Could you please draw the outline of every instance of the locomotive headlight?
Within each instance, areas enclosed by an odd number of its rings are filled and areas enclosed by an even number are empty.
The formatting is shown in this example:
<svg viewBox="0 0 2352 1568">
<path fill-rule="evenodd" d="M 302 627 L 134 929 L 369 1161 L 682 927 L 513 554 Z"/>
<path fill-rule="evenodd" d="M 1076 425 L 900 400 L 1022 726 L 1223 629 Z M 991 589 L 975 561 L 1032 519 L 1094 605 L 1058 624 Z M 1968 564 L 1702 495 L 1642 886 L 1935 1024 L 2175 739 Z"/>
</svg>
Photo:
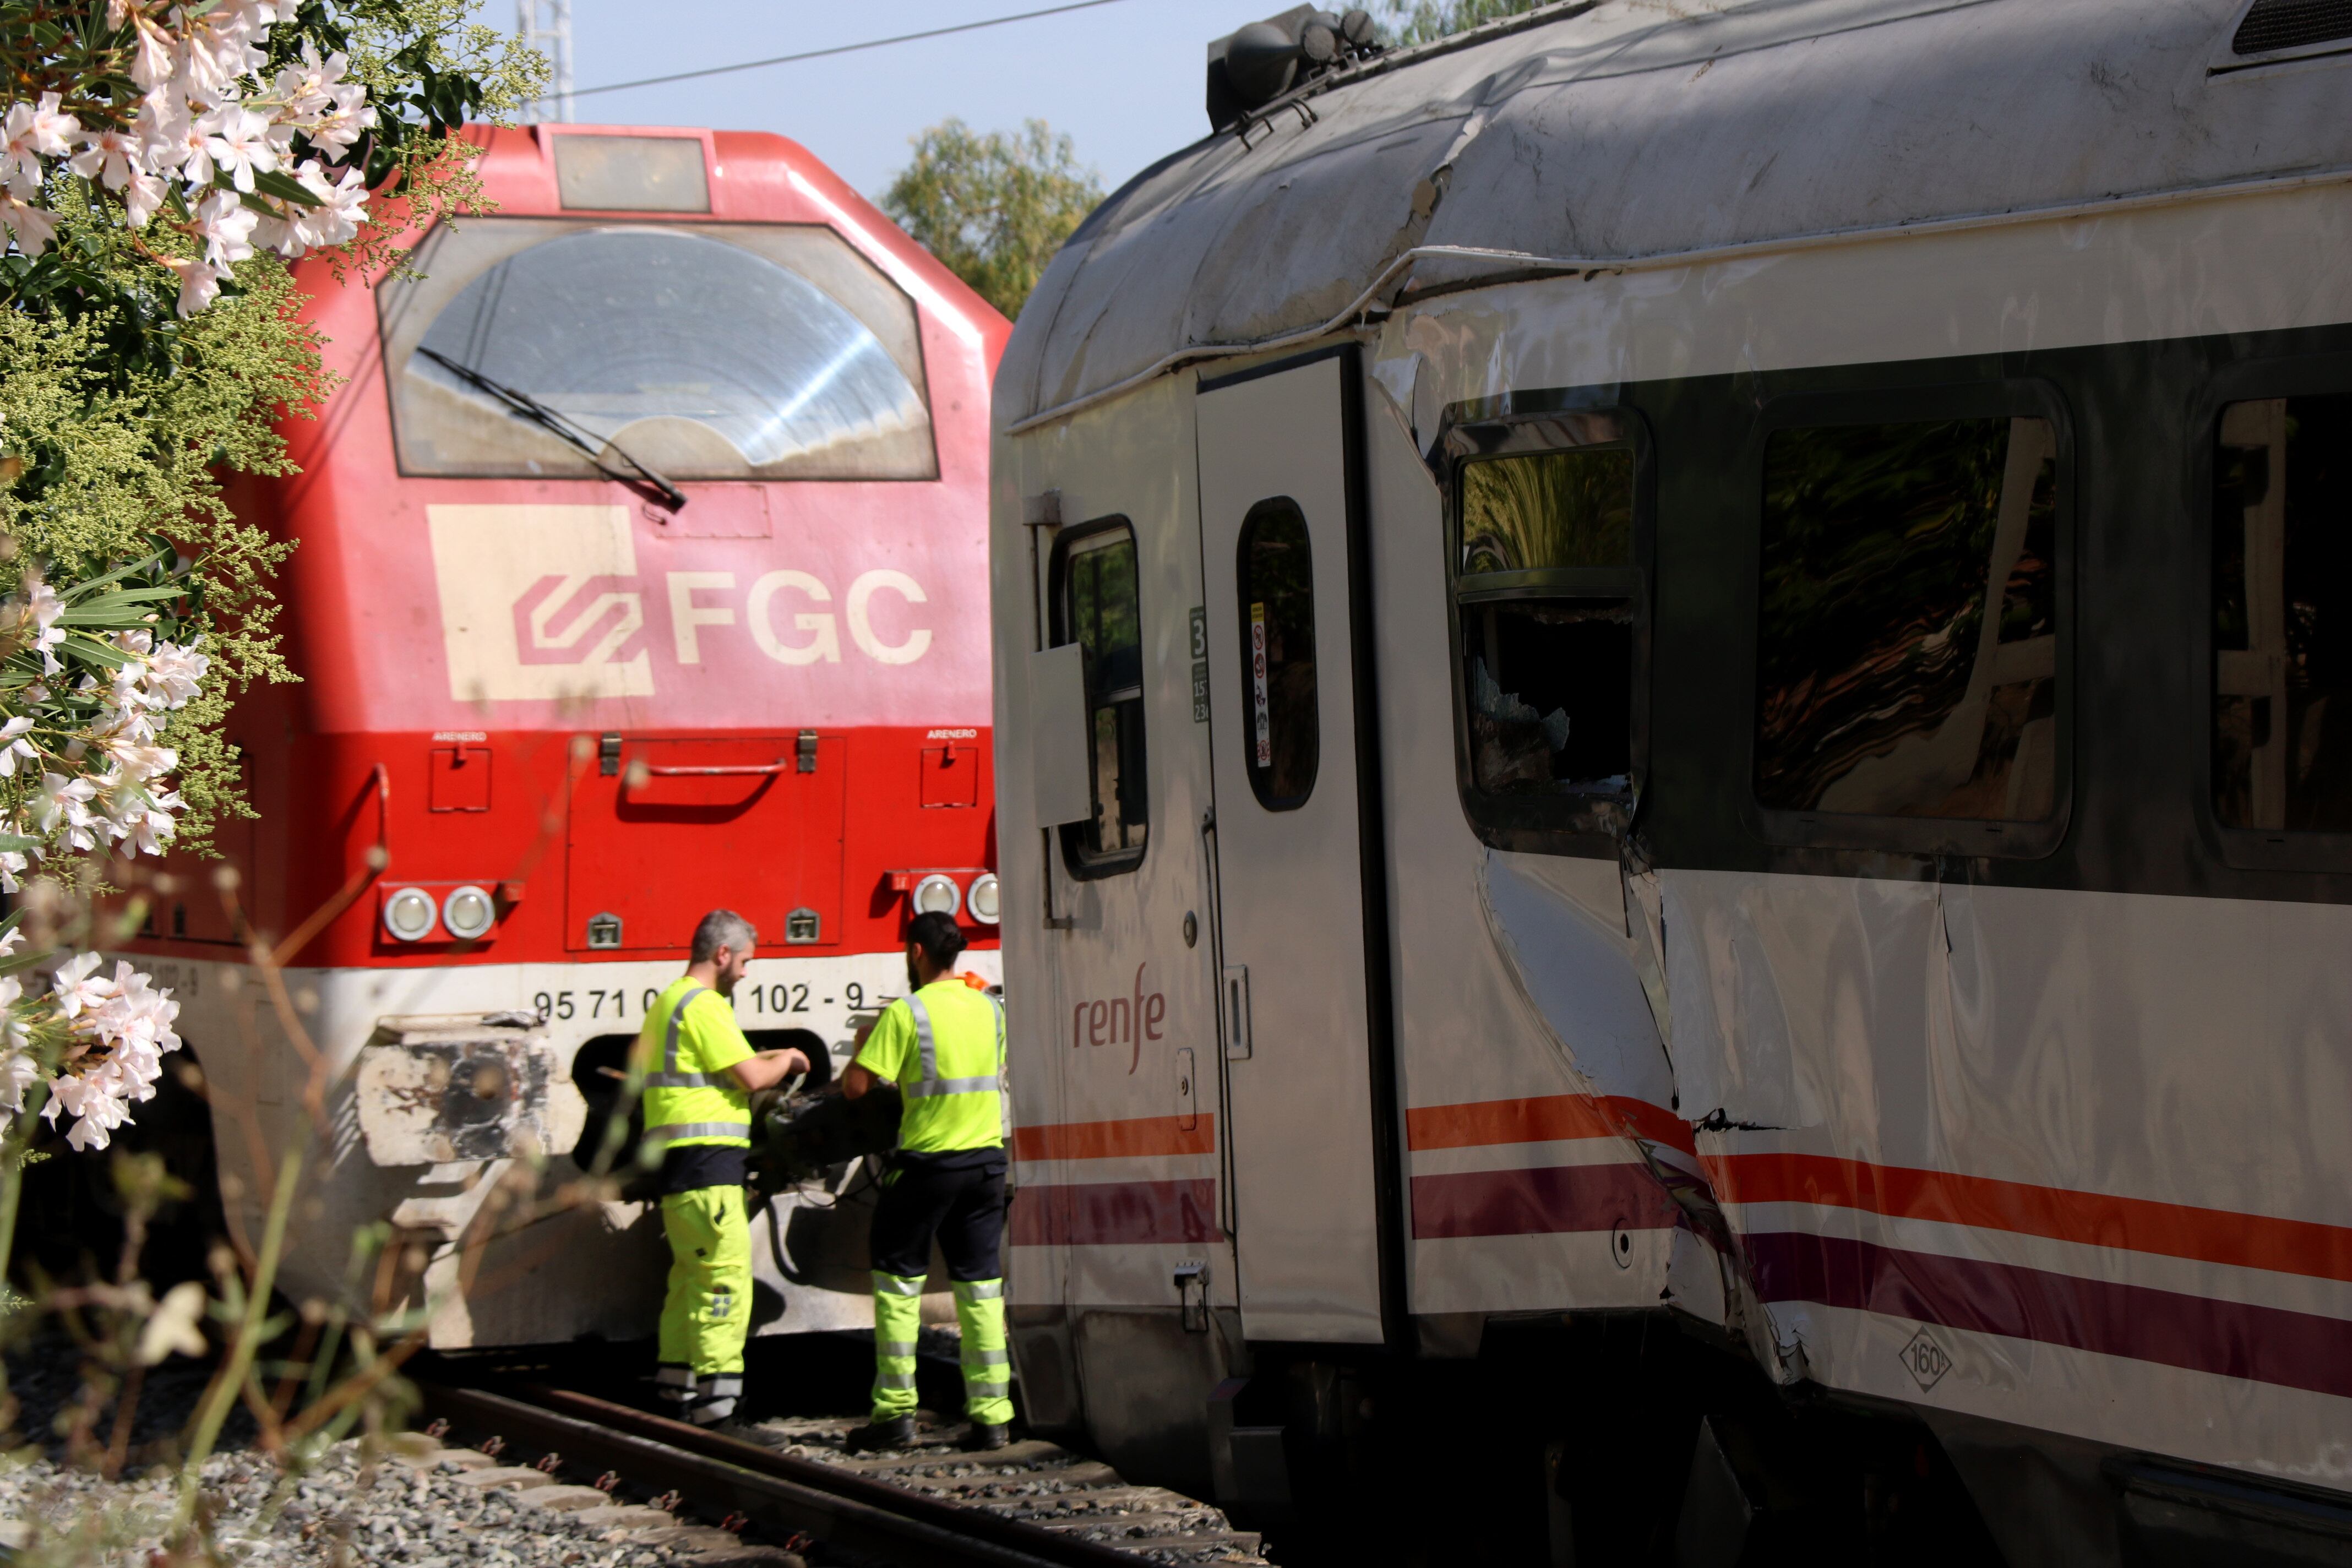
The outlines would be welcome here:
<svg viewBox="0 0 2352 1568">
<path fill-rule="evenodd" d="M 973 880 L 968 895 L 968 906 L 972 918 L 981 923 L 994 924 L 999 923 L 1001 892 L 999 880 L 995 873 L 983 873 Z"/>
<path fill-rule="evenodd" d="M 918 914 L 935 912 L 954 916 L 961 906 L 961 892 L 953 878 L 936 872 L 925 876 L 917 883 L 910 895 L 911 909 Z"/>
<path fill-rule="evenodd" d="M 394 938 L 404 942 L 415 942 L 425 939 L 433 930 L 437 913 L 435 900 L 421 888 L 403 888 L 389 898 L 384 906 L 383 918 L 386 930 Z"/>
<path fill-rule="evenodd" d="M 495 907 L 488 892 L 480 887 L 468 885 L 457 888 L 449 893 L 442 905 L 441 917 L 444 924 L 452 934 L 461 940 L 470 940 L 480 936 L 489 930 L 496 919 Z"/>
</svg>

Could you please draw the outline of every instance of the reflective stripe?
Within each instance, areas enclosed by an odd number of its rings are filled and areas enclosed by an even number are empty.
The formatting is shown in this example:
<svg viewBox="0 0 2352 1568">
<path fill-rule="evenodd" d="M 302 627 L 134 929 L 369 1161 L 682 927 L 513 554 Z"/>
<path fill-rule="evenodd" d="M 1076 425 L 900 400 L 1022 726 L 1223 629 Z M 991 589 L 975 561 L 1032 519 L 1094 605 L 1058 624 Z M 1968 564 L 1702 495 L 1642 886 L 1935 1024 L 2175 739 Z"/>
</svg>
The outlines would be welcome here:
<svg viewBox="0 0 2352 1568">
<path fill-rule="evenodd" d="M 1009 1364 L 1009 1355 L 1006 1349 L 1001 1347 L 994 1349 L 966 1349 L 961 1355 L 962 1364 L 968 1367 Z"/>
<path fill-rule="evenodd" d="M 741 1394 L 744 1380 L 740 1374 L 719 1374 L 698 1380 L 698 1385 L 708 1395 L 715 1397 L 730 1397 Z"/>
<path fill-rule="evenodd" d="M 644 1088 L 677 1088 L 724 1087 L 732 1079 L 725 1076 L 694 1073 L 660 1072 L 646 1074 L 643 1080 Z"/>
<path fill-rule="evenodd" d="M 904 1091 L 910 1095 L 926 1096 L 944 1091 L 935 1087 L 939 1082 L 935 1041 L 929 1015 L 919 996 L 910 993 L 905 999 L 915 1026 L 919 1060 L 920 1079 L 919 1084 Z"/>
<path fill-rule="evenodd" d="M 877 1293 L 910 1297 L 919 1296 L 923 1282 L 921 1279 L 906 1279 L 875 1271 L 873 1275 L 874 1286 Z"/>
<path fill-rule="evenodd" d="M 977 1300 L 1003 1297 L 1004 1282 L 1001 1279 L 977 1281 L 953 1281 L 953 1291 L 960 1300 Z"/>
<path fill-rule="evenodd" d="M 739 1122 L 697 1122 L 667 1124 L 646 1129 L 644 1140 L 648 1142 L 658 1142 L 685 1138 L 711 1136 L 738 1138 L 748 1147 L 750 1124 L 748 1121 Z"/>
<path fill-rule="evenodd" d="M 694 1379 L 690 1367 L 681 1363 L 667 1363 L 657 1367 L 657 1384 L 667 1387 L 691 1388 Z"/>
<path fill-rule="evenodd" d="M 883 1342 L 877 1341 L 875 1347 L 877 1356 L 893 1357 L 911 1357 L 917 1353 L 917 1344 L 913 1342 Z"/>
<path fill-rule="evenodd" d="M 956 1079 L 927 1079 L 901 1090 L 907 1098 L 925 1098 L 942 1095 L 997 1091 L 1001 1080 L 995 1077 L 973 1077 Z"/>
<path fill-rule="evenodd" d="M 917 1385 L 914 1373 L 877 1372 L 876 1384 L 877 1388 L 899 1389 L 912 1389 Z"/>
<path fill-rule="evenodd" d="M 1009 1382 L 982 1383 L 966 1378 L 965 1388 L 968 1399 L 982 1399 L 1005 1395 L 1009 1391 Z"/>
<path fill-rule="evenodd" d="M 672 1011 L 667 1025 L 663 1066 L 665 1072 L 675 1074 L 677 1069 L 677 1057 L 679 1036 L 685 1014 L 693 1001 L 705 993 L 707 988 L 698 985 L 686 992 Z"/>
</svg>

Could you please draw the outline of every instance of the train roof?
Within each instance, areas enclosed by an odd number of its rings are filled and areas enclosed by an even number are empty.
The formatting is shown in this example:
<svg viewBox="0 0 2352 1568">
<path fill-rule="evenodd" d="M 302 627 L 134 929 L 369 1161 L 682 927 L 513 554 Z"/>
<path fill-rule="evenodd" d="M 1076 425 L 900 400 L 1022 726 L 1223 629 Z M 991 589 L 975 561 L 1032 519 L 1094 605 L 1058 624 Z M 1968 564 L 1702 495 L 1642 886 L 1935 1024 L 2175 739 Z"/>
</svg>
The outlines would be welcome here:
<svg viewBox="0 0 2352 1568">
<path fill-rule="evenodd" d="M 2275 179 L 2342 177 L 2352 157 L 2343 59 L 2237 54 L 2245 0 L 1610 0 L 1561 5 L 1340 72 L 1276 105 L 1244 136 L 1220 132 L 1160 162 L 1105 201 L 1058 255 L 1023 312 L 996 381 L 995 421 L 1016 429 L 1190 360 L 1318 331 L 1365 307 L 1482 281 L 1715 257 L 1849 234 L 2016 213 L 2062 214 L 2191 189 Z"/>
</svg>

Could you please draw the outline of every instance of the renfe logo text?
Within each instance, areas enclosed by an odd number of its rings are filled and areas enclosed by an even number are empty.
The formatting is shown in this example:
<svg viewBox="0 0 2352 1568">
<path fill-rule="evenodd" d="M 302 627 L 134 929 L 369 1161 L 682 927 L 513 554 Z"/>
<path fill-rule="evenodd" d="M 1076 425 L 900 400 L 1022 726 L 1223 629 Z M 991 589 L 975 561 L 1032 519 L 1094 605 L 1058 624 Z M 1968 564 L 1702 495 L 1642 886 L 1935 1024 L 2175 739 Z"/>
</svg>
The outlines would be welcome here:
<svg viewBox="0 0 2352 1568">
<path fill-rule="evenodd" d="M 1137 1071 L 1142 1040 L 1161 1040 L 1166 1009 L 1165 994 L 1157 991 L 1146 994 L 1141 987 L 1147 963 L 1139 963 L 1131 994 L 1076 1004 L 1073 1017 L 1073 1048 L 1123 1043 L 1130 1045 L 1130 1075 Z"/>
</svg>

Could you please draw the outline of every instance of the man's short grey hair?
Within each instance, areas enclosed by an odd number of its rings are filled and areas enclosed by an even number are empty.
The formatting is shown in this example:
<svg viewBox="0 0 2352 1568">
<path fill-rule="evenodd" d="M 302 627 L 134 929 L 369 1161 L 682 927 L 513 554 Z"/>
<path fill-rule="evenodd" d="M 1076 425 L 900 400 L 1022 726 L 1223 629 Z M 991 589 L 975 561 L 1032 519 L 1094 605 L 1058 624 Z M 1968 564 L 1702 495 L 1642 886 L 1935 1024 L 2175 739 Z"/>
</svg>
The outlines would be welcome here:
<svg viewBox="0 0 2352 1568">
<path fill-rule="evenodd" d="M 743 917 L 730 910 L 719 909 L 707 913 L 698 923 L 692 939 L 690 962 L 698 964 L 711 961 L 722 947 L 749 957 L 756 946 L 757 935 L 755 928 Z"/>
</svg>

